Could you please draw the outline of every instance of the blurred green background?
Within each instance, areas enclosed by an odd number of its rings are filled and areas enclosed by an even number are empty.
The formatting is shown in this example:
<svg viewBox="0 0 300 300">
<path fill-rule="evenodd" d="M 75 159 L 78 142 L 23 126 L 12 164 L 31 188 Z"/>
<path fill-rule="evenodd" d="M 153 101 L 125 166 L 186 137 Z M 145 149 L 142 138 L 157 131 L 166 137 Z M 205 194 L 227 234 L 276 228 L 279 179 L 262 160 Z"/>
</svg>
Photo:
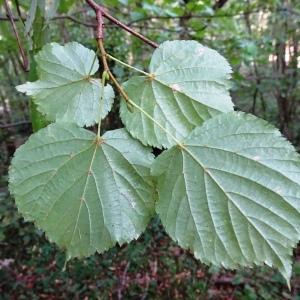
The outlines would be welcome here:
<svg viewBox="0 0 300 300">
<path fill-rule="evenodd" d="M 290 292 L 279 273 L 266 267 L 236 271 L 228 271 L 203 265 L 188 252 L 181 249 L 167 237 L 158 219 L 154 218 L 147 230 L 138 240 L 122 247 L 116 247 L 101 255 L 96 255 L 84 260 L 72 260 L 62 272 L 66 255 L 47 241 L 42 233 L 29 223 L 25 223 L 19 214 L 7 189 L 7 173 L 10 160 L 16 148 L 26 140 L 31 133 L 47 123 L 35 109 L 29 98 L 16 92 L 15 86 L 28 80 L 36 80 L 37 76 L 33 56 L 46 43 L 55 41 L 62 44 L 71 41 L 77 41 L 90 48 L 96 49 L 93 31 L 95 22 L 94 13 L 83 1 L 67 0 L 15 0 L 6 1 L 10 6 L 19 34 L 21 42 L 30 60 L 30 72 L 24 72 L 16 40 L 3 1 L 0 0 L 0 194 L 0 299 L 197 299 L 300 299 L 300 248 L 294 252 L 294 269 Z M 193 39 L 215 49 L 228 59 L 233 69 L 231 93 L 236 109 L 252 113 L 274 123 L 299 151 L 300 145 L 300 0 L 177 0 L 147 0 L 141 1 L 121 0 L 97 1 L 104 5 L 111 14 L 157 43 L 173 39 Z M 108 53 L 141 69 L 147 69 L 153 49 L 106 21 L 105 26 L 105 45 Z M 118 114 L 119 98 L 116 99 L 113 110 L 103 122 L 103 130 L 122 127 Z M 111 60 L 110 67 L 122 83 L 132 74 Z"/>
</svg>

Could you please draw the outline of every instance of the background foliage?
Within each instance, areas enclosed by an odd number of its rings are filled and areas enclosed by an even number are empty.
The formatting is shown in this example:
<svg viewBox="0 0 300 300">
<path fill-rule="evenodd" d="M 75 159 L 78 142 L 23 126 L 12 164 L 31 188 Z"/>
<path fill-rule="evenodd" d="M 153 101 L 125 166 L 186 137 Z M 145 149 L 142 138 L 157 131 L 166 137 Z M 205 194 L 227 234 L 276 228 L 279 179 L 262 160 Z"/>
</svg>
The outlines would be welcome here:
<svg viewBox="0 0 300 300">
<path fill-rule="evenodd" d="M 23 45 L 30 60 L 31 67 L 28 75 L 21 68 L 18 47 L 3 5 L 0 10 L 0 202 L 0 299 L 167 299 L 171 297 L 175 299 L 299 299 L 300 279 L 300 267 L 296 250 L 291 294 L 287 289 L 282 278 L 276 272 L 265 269 L 246 270 L 241 272 L 227 272 L 203 266 L 187 252 L 181 250 L 167 237 L 158 221 L 154 220 L 144 235 L 136 242 L 121 248 L 117 247 L 102 255 L 98 255 L 82 261 L 72 261 L 65 272 L 61 272 L 64 262 L 64 254 L 46 241 L 43 235 L 30 224 L 23 222 L 16 210 L 13 201 L 7 193 L 7 167 L 14 151 L 30 134 L 32 129 L 38 129 L 44 121 L 26 96 L 16 92 L 15 86 L 27 80 L 36 80 L 37 75 L 33 56 L 47 41 L 62 43 L 77 41 L 90 48 L 96 48 L 93 35 L 94 13 L 81 1 L 68 0 L 54 1 L 47 0 L 39 1 L 20 0 L 9 1 Z M 113 15 L 158 43 L 170 39 L 193 39 L 217 50 L 228 59 L 234 71 L 231 92 L 236 108 L 263 117 L 278 127 L 287 138 L 299 149 L 300 145 L 300 92 L 299 77 L 300 3 L 296 0 L 205 0 L 201 1 L 187 0 L 176 1 L 164 0 L 131 1 L 127 0 L 102 1 Z M 147 67 L 153 50 L 106 21 L 106 48 L 109 53 L 142 69 Z M 116 101 L 113 110 L 104 121 L 102 128 L 109 129 L 121 127 L 121 123 L 114 112 L 118 111 L 119 101 Z M 116 65 L 111 61 L 113 73 L 124 82 L 129 75 L 128 70 Z"/>
</svg>

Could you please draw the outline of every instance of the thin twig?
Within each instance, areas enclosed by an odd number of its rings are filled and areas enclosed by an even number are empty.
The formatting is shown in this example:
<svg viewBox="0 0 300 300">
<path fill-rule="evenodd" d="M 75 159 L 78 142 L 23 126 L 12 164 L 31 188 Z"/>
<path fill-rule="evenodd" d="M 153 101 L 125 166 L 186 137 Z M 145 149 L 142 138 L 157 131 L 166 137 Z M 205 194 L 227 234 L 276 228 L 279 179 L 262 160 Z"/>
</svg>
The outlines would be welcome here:
<svg viewBox="0 0 300 300">
<path fill-rule="evenodd" d="M 87 27 L 96 28 L 98 24 L 94 23 L 90 23 L 82 21 L 78 19 L 72 15 L 63 14 L 61 15 L 57 15 L 51 18 L 50 21 L 63 20 L 69 20 L 75 23 L 77 23 L 83 25 Z M 12 19 L 15 21 L 19 21 L 21 20 L 23 24 L 26 19 L 22 16 L 17 17 L 13 16 Z M 0 21 L 10 21 L 10 18 L 9 18 L 5 16 L 0 16 Z"/>
<path fill-rule="evenodd" d="M 158 44 L 145 37 L 145 36 L 135 31 L 128 26 L 124 24 L 110 15 L 104 11 L 103 15 L 112 22 L 126 31 L 137 37 L 143 41 L 145 43 L 149 45 L 154 48 L 158 48 Z"/>
<path fill-rule="evenodd" d="M 83 25 L 87 27 L 96 28 L 97 26 L 97 24 L 95 23 L 90 23 L 82 21 L 78 19 L 71 15 L 67 15 L 65 14 L 63 15 L 58 15 L 53 17 L 50 21 L 61 20 L 67 19 L 75 23 L 77 23 Z"/>
<path fill-rule="evenodd" d="M 97 25 L 97 38 L 103 38 L 103 22 L 100 24 L 98 20 L 99 16 L 103 16 L 118 26 L 126 31 L 142 40 L 145 43 L 153 47 L 153 48 L 157 48 L 158 46 L 159 45 L 147 38 L 143 35 L 135 31 L 128 26 L 116 19 L 107 12 L 102 6 L 98 5 L 95 1 L 91 0 L 86 0 L 87 4 L 95 11 L 98 24 Z"/>
<path fill-rule="evenodd" d="M 258 13 L 262 10 L 255 10 L 251 11 L 248 11 L 239 13 L 231 14 L 224 14 L 204 15 L 206 14 L 200 15 L 190 15 L 170 16 L 154 16 L 156 15 L 144 17 L 136 20 L 134 20 L 126 24 L 129 26 L 135 23 L 143 22 L 153 20 L 153 19 L 162 20 L 182 19 L 190 19 L 194 18 L 197 19 L 197 18 L 201 19 L 205 19 L 224 18 L 231 18 L 239 16 L 243 16 L 245 14 L 253 14 Z"/>
<path fill-rule="evenodd" d="M 12 127 L 16 127 L 18 126 L 31 124 L 31 122 L 29 121 L 22 121 L 14 123 L 2 124 L 4 125 L 0 124 L 0 129 L 10 128 Z"/>
<path fill-rule="evenodd" d="M 1 15 L 0 17 L 0 21 L 10 21 L 11 19 L 6 16 Z M 19 21 L 19 18 L 17 17 L 13 17 L 11 18 L 15 21 Z M 22 16 L 22 21 L 24 21 L 24 19 Z"/>
<path fill-rule="evenodd" d="M 29 70 L 29 62 L 24 50 L 18 33 L 14 19 L 12 12 L 10 8 L 7 0 L 4 0 L 5 8 L 6 8 L 7 16 L 13 28 L 14 33 L 17 41 L 21 57 L 22 57 L 22 67 L 24 71 L 28 72 Z"/>
</svg>

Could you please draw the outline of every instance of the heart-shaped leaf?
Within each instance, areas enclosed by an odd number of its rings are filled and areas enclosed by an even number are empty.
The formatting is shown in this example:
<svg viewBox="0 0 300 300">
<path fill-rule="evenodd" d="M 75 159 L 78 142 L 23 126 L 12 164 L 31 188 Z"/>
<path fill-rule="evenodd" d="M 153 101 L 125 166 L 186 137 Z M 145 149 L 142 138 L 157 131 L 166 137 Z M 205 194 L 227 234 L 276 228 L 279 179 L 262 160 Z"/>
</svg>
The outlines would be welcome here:
<svg viewBox="0 0 300 300">
<path fill-rule="evenodd" d="M 137 238 L 145 229 L 154 211 L 154 198 L 155 194 L 149 168 L 153 160 L 153 156 L 149 150 L 131 138 L 124 128 L 108 132 L 98 141 L 94 133 L 69 123 L 55 123 L 39 131 L 30 137 L 28 141 L 16 151 L 9 173 L 10 183 L 10 189 L 16 200 L 17 207 L 26 220 L 34 221 L 38 227 L 45 231 L 48 238 L 67 251 L 68 258 L 92 255 L 95 251 L 102 252 L 113 246 L 117 241 L 119 245 Z"/>
<path fill-rule="evenodd" d="M 165 152 L 156 159 L 152 171 L 157 178 L 159 199 L 157 203 L 157 211 L 167 231 L 182 247 L 191 249 L 201 261 L 228 268 L 266 264 L 278 268 L 288 281 L 291 274 L 291 260 L 292 250 L 300 238 L 300 157 L 294 150 L 293 146 L 280 135 L 279 131 L 265 121 L 250 115 L 234 112 L 220 115 L 205 122 L 203 126 L 195 129 L 181 146 L 175 146 Z"/>
<path fill-rule="evenodd" d="M 231 69 L 227 61 L 214 50 L 208 48 L 195 41 L 169 41 L 163 43 L 153 54 L 149 68 L 151 76 L 134 77 L 124 84 L 124 88 L 130 99 L 134 102 L 159 123 L 170 133 L 180 140 L 188 135 L 195 127 L 200 125 L 206 120 L 222 112 L 227 112 L 233 110 L 233 105 L 228 90 L 228 81 L 230 77 Z M 174 145 L 174 140 L 140 111 L 135 108 L 133 113 L 127 108 L 126 104 L 121 103 L 121 117 L 126 127 L 132 135 L 140 140 L 143 144 L 148 145 L 167 148 Z"/>
<path fill-rule="evenodd" d="M 80 44 L 73 42 L 62 46 L 56 43 L 47 44 L 35 57 L 39 72 L 40 80 L 33 82 L 28 82 L 22 85 L 16 86 L 17 90 L 31 96 L 33 96 L 38 109 L 41 113 L 45 114 L 48 119 L 52 121 L 59 121 L 73 122 L 81 126 L 90 126 L 99 122 L 99 103 L 101 95 L 102 85 L 100 80 L 91 77 L 98 69 L 99 65 L 95 52 L 86 48 Z M 113 103 L 114 93 L 111 86 L 107 85 L 104 89 L 103 107 L 101 117 L 103 119 L 111 109 Z"/>
</svg>

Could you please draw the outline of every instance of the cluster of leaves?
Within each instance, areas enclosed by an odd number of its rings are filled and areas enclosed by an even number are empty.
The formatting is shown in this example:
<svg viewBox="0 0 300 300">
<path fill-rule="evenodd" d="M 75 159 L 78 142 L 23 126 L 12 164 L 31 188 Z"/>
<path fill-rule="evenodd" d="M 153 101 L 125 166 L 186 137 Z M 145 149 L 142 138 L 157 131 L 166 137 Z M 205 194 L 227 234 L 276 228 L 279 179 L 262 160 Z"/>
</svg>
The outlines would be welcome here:
<svg viewBox="0 0 300 300">
<path fill-rule="evenodd" d="M 121 106 L 120 115 L 126 128 L 107 132 L 101 137 L 99 133 L 101 121 L 110 110 L 114 94 L 112 88 L 105 84 L 105 75 L 101 81 L 92 77 L 98 68 L 96 53 L 76 43 L 71 43 L 63 46 L 53 43 L 45 46 L 36 57 L 40 80 L 17 86 L 18 90 L 34 97 L 38 110 L 54 123 L 32 135 L 26 143 L 17 150 L 10 169 L 10 189 L 15 197 L 18 208 L 26 220 L 34 221 L 37 226 L 45 231 L 48 238 L 67 251 L 67 258 L 88 256 L 97 251 L 101 253 L 117 243 L 122 244 L 137 238 L 144 230 L 156 210 L 168 234 L 183 247 L 192 250 L 195 256 L 205 263 L 232 268 L 265 264 L 277 267 L 288 282 L 291 274 L 291 254 L 300 237 L 300 184 L 300 158 L 291 145 L 268 123 L 251 115 L 233 111 L 233 105 L 228 91 L 231 68 L 225 59 L 215 51 L 193 41 L 171 41 L 162 43 L 154 52 L 149 67 L 149 73 L 142 71 L 143 76 L 130 78 L 123 86 L 128 98 Z M 155 160 L 148 146 L 166 149 Z M 98 135 L 81 127 L 98 123 Z"/>
</svg>

